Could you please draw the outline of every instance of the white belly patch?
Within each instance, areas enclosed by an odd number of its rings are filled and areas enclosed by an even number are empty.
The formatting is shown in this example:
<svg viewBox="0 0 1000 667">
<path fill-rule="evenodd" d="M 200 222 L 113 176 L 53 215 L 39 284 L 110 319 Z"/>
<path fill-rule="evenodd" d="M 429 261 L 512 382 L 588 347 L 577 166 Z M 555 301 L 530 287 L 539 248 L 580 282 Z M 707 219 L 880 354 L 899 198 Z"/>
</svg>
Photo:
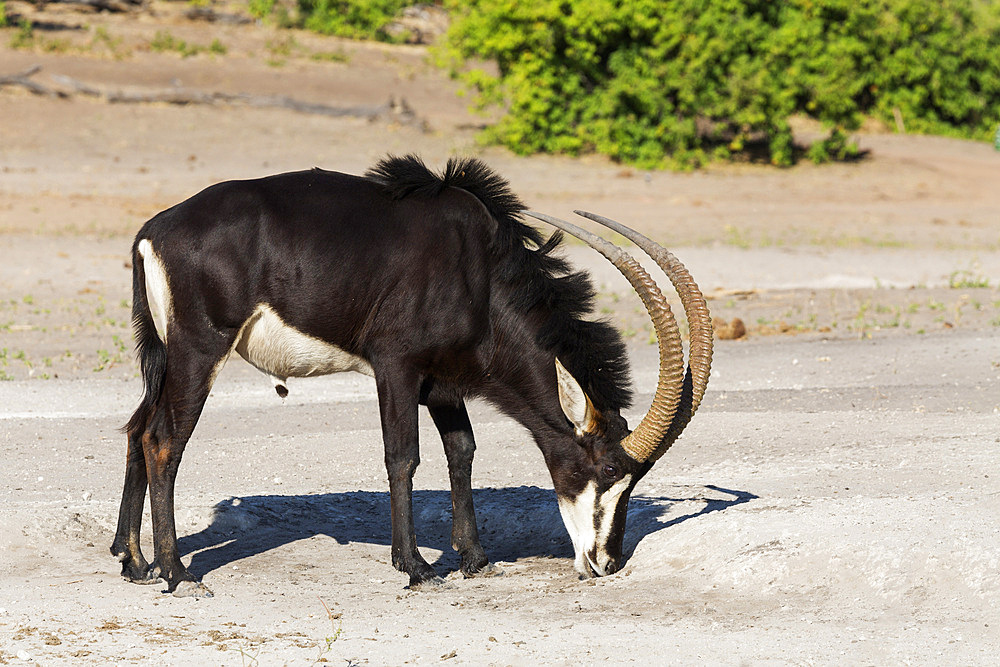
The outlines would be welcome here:
<svg viewBox="0 0 1000 667">
<path fill-rule="evenodd" d="M 373 376 L 373 370 L 367 361 L 323 340 L 308 335 L 286 324 L 269 304 L 260 304 L 241 328 L 234 349 L 249 363 L 270 377 L 280 395 L 288 394 L 285 385 L 288 377 L 306 377 L 353 371 Z"/>
</svg>

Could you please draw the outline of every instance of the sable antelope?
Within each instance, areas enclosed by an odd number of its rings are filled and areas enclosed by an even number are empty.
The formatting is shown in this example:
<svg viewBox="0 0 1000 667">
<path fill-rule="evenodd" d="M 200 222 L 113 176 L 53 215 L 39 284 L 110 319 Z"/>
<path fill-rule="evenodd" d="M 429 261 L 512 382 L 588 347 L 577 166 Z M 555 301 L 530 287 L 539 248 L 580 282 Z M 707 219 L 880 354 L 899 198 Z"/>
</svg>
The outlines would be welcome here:
<svg viewBox="0 0 1000 667">
<path fill-rule="evenodd" d="M 543 453 L 575 552 L 575 568 L 582 576 L 607 575 L 620 568 L 627 503 L 634 486 L 680 434 L 699 405 L 708 381 L 713 335 L 706 304 L 686 269 L 669 252 L 630 229 L 600 216 L 580 213 L 632 240 L 655 259 L 678 290 L 690 324 L 689 366 L 685 376 L 680 332 L 661 291 L 630 254 L 568 222 L 526 211 L 506 182 L 477 159 L 452 159 L 438 176 L 414 156 L 385 158 L 362 177 L 314 169 L 259 179 L 219 183 L 150 219 L 140 230 L 133 246 L 133 321 L 144 385 L 143 400 L 125 427 L 128 443 L 124 491 L 112 553 L 122 561 L 122 575 L 136 583 L 164 579 L 174 595 L 212 595 L 182 564 L 177 546 L 173 506 L 174 484 L 180 459 L 216 376 L 234 350 L 271 378 L 279 395 L 287 394 L 286 379 L 353 370 L 375 377 L 390 491 L 392 563 L 416 584 L 441 581 L 417 551 L 411 503 L 412 476 L 418 464 L 418 404 L 426 405 L 442 438 L 449 466 L 453 514 L 452 543 L 461 556 L 461 572 L 470 576 L 491 570 L 478 536 L 471 491 L 471 469 L 475 445 L 464 399 L 483 396 L 527 428 Z M 650 410 L 633 432 L 619 412 L 632 401 L 626 351 L 619 334 L 606 322 L 587 320 L 595 294 L 588 276 L 555 255 L 561 231 L 548 238 L 522 221 L 525 214 L 541 219 L 579 238 L 601 252 L 628 278 L 647 308 L 659 339 L 660 377 Z M 138 547 L 146 485 L 150 492 L 155 559 L 149 565 Z"/>
</svg>

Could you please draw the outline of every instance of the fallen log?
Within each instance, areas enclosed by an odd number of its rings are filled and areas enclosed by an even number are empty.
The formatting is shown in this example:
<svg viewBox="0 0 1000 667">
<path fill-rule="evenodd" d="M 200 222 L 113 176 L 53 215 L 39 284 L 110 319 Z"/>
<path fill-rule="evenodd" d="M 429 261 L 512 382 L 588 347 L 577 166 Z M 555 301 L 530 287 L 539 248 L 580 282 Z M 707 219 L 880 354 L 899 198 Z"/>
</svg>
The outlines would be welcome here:
<svg viewBox="0 0 1000 667">
<path fill-rule="evenodd" d="M 423 131 L 429 131 L 428 123 L 420 118 L 403 98 L 390 98 L 386 103 L 378 105 L 337 106 L 305 101 L 282 95 L 261 95 L 246 93 L 209 92 L 180 87 L 154 90 L 119 90 L 99 88 L 68 76 L 56 74 L 51 78 L 63 88 L 50 88 L 30 79 L 42 69 L 37 65 L 22 72 L 7 76 L 0 76 L 0 85 L 20 85 L 35 94 L 65 98 L 75 95 L 91 97 L 113 104 L 152 104 L 157 103 L 179 105 L 217 105 L 288 109 L 300 113 L 343 118 L 347 117 L 390 122 L 417 127 Z"/>
<path fill-rule="evenodd" d="M 41 69 L 41 65 L 34 65 L 26 70 L 10 75 L 0 75 L 0 87 L 9 86 L 20 86 L 35 94 L 50 97 L 55 97 L 62 98 L 69 97 L 67 92 L 47 87 L 29 79 Z"/>
</svg>

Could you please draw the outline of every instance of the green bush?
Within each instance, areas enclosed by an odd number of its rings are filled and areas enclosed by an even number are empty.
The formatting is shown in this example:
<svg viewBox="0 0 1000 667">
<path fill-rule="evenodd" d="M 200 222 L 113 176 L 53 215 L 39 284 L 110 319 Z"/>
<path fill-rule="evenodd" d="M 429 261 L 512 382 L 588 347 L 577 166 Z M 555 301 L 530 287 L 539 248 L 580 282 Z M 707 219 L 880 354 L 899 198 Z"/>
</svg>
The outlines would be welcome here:
<svg viewBox="0 0 1000 667">
<path fill-rule="evenodd" d="M 413 4 L 412 0 L 298 0 L 298 6 L 301 23 L 307 29 L 328 35 L 333 35 L 355 39 L 374 39 L 382 41 L 395 41 L 384 29 L 403 8 Z"/>
<path fill-rule="evenodd" d="M 985 138 L 1000 119 L 1000 5 L 986 0 L 638 0 L 538 0 L 529 4 L 518 0 L 448 0 L 453 21 L 442 51 L 453 72 L 478 92 L 481 107 L 501 106 L 507 113 L 487 131 L 487 138 L 519 152 L 598 152 L 638 166 L 697 166 L 714 157 L 742 157 L 759 147 L 773 164 L 789 165 L 795 157 L 789 118 L 801 114 L 821 121 L 831 134 L 811 147 L 809 155 L 818 161 L 849 156 L 855 149 L 846 136 L 869 114 L 891 125 L 901 116 L 907 130 Z M 493 61 L 495 70 L 466 65 L 468 60 Z"/>
</svg>

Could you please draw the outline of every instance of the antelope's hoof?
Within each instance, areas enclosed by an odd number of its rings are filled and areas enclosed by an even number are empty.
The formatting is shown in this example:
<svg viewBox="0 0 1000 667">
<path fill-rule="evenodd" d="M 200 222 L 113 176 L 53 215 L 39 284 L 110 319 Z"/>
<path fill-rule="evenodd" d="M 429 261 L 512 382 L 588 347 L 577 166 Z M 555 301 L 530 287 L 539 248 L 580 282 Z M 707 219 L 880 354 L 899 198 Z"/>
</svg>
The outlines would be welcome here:
<svg viewBox="0 0 1000 667">
<path fill-rule="evenodd" d="M 122 567 L 121 576 L 129 582 L 144 585 L 152 584 L 162 581 L 158 571 L 154 571 L 149 565 L 140 565 L 130 558 L 122 559 Z"/>
<path fill-rule="evenodd" d="M 180 581 L 172 593 L 173 597 L 211 598 L 213 594 L 210 589 L 200 582 L 192 581 Z"/>
<path fill-rule="evenodd" d="M 484 578 L 504 576 L 504 571 L 500 568 L 491 563 L 485 563 L 487 564 L 475 570 L 468 570 L 463 569 L 462 573 L 465 578 Z"/>
<path fill-rule="evenodd" d="M 453 588 L 453 585 L 449 583 L 442 577 L 436 575 L 430 578 L 415 580 L 412 579 L 408 588 L 413 591 L 420 591 L 424 592 L 431 591 L 439 591 Z"/>
</svg>

